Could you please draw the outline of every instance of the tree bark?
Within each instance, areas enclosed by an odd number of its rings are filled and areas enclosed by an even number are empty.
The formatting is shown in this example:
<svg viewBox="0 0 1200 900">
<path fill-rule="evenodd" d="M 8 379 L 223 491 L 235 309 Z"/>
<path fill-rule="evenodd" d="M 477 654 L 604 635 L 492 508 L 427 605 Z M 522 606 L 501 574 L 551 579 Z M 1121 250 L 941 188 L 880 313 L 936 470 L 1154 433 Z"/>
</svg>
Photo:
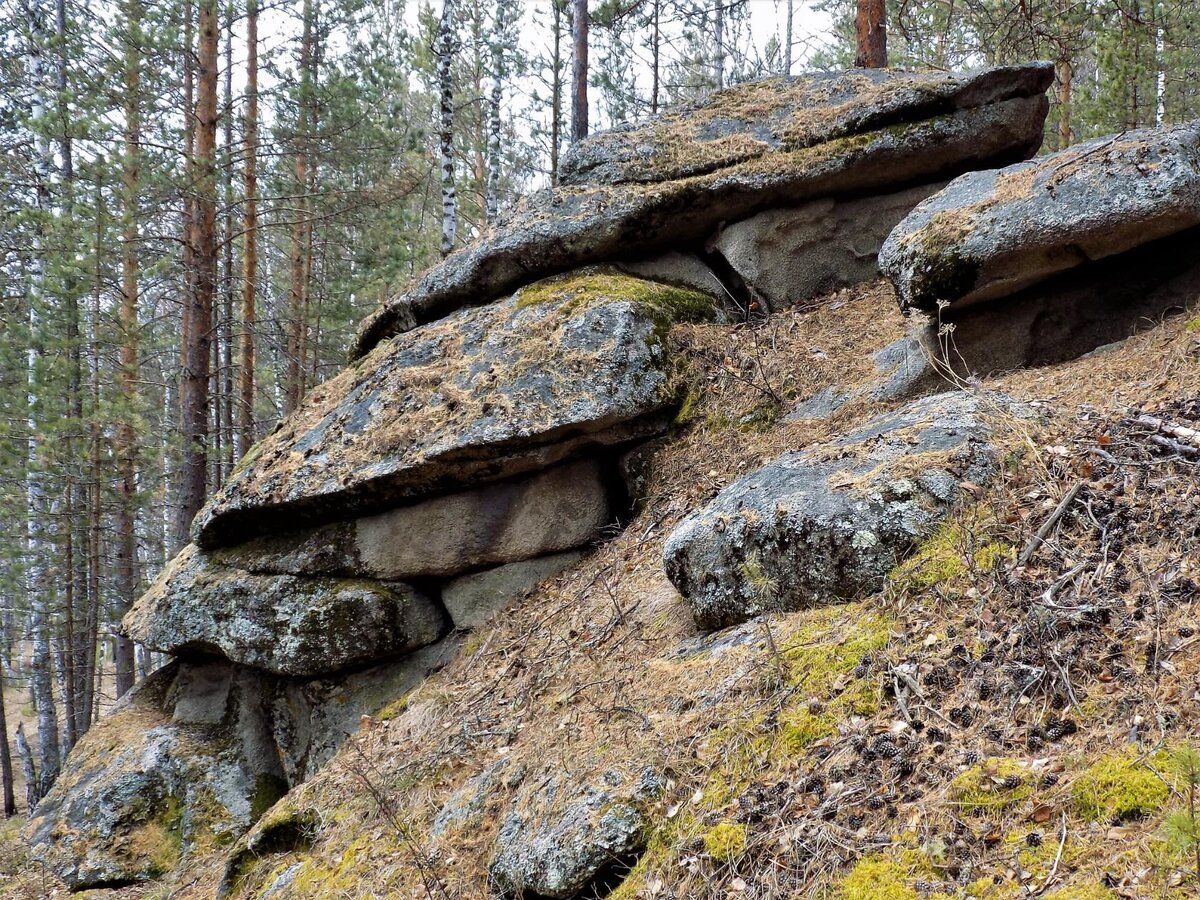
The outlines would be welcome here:
<svg viewBox="0 0 1200 900">
<path fill-rule="evenodd" d="M 439 148 L 441 175 L 442 209 L 441 256 L 446 257 L 454 248 L 457 230 L 457 205 L 454 166 L 454 104 L 452 61 L 456 47 L 455 33 L 455 0 L 444 0 L 437 38 L 438 72 L 440 98 L 439 103 L 440 130 L 439 135 Z"/>
<path fill-rule="evenodd" d="M 239 409 L 236 456 L 241 459 L 254 443 L 256 426 L 254 412 L 255 390 L 255 372 L 257 249 L 257 169 L 258 129 L 258 0 L 247 0 L 247 18 L 246 103 L 244 121 L 244 233 L 243 264 L 241 354 L 239 369 Z"/>
<path fill-rule="evenodd" d="M 718 90 L 724 88 L 725 72 L 725 48 L 724 33 L 725 11 L 724 4 L 727 0 L 714 0 L 713 12 L 714 18 L 714 68 L 713 72 L 715 86 Z"/>
<path fill-rule="evenodd" d="M 128 0 L 124 13 L 127 24 L 124 60 L 124 153 L 122 161 L 122 273 L 119 318 L 118 380 L 121 408 L 114 449 L 117 468 L 117 484 L 115 586 L 116 596 L 112 613 L 115 636 L 116 694 L 122 696 L 133 687 L 135 679 L 135 650 L 133 641 L 123 633 L 119 622 L 136 598 L 138 580 L 137 563 L 136 510 L 138 439 L 136 431 L 139 371 L 139 225 L 141 117 L 140 94 L 140 49 L 138 45 L 142 13 L 140 0 Z"/>
<path fill-rule="evenodd" d="M 180 380 L 178 390 L 179 412 L 179 430 L 186 436 L 180 457 L 177 478 L 176 516 L 169 555 L 174 555 L 188 543 L 190 523 L 195 513 L 188 515 L 187 490 L 182 456 L 187 452 L 186 432 L 188 413 L 185 406 L 193 342 L 196 283 L 196 201 L 195 192 L 196 174 L 195 69 L 193 8 L 191 0 L 184 0 L 182 12 L 183 20 L 183 46 L 182 50 L 184 125 L 184 164 L 186 189 L 183 199 L 183 301 L 181 308 Z"/>
<path fill-rule="evenodd" d="M 196 209 L 195 242 L 196 286 L 192 305 L 191 332 L 182 387 L 183 439 L 181 515 L 189 524 L 203 505 L 207 495 L 212 326 L 217 264 L 215 231 L 216 191 L 215 153 L 216 149 L 218 58 L 217 0 L 201 0 L 199 7 L 199 43 L 196 126 Z"/>
<path fill-rule="evenodd" d="M 572 80 L 572 140 L 577 142 L 589 134 L 588 86 L 588 73 L 589 29 L 587 0 L 573 0 L 573 57 Z"/>
<path fill-rule="evenodd" d="M 14 775 L 10 750 L 4 695 L 4 669 L 0 664 L 0 792 L 2 796 L 4 818 L 10 818 L 16 815 L 17 811 L 15 799 Z"/>
<path fill-rule="evenodd" d="M 235 283 L 233 249 L 234 208 L 233 88 L 232 78 L 233 64 L 233 38 L 232 5 L 227 5 L 227 15 L 224 62 L 223 107 L 223 141 L 224 149 L 223 174 L 222 293 L 222 305 L 220 334 L 220 413 L 218 426 L 221 437 L 221 453 L 217 468 L 218 477 L 216 483 L 218 488 L 233 468 L 234 422 L 234 372 L 233 331 Z"/>
<path fill-rule="evenodd" d="M 508 0 L 497 0 L 494 9 L 493 32 L 491 38 L 491 95 L 490 99 L 487 146 L 486 221 L 493 226 L 499 217 L 500 207 L 499 189 L 500 185 L 501 132 L 502 124 L 501 116 L 506 36 L 505 11 Z"/>
<path fill-rule="evenodd" d="M 1072 142 L 1072 87 L 1073 69 L 1071 61 L 1065 57 L 1058 59 L 1056 67 L 1056 76 L 1058 81 L 1057 90 L 1060 116 L 1058 129 L 1059 149 L 1064 149 L 1070 146 Z"/>
<path fill-rule="evenodd" d="M 551 88 L 551 135 L 550 158 L 550 179 L 552 185 L 558 185 L 559 154 L 562 138 L 562 115 L 563 111 L 562 90 L 563 73 L 562 50 L 563 18 L 564 6 L 567 0 L 552 0 L 553 30 Z"/>
<path fill-rule="evenodd" d="M 794 0 L 786 0 L 786 21 L 784 55 L 784 74 L 789 76 L 792 74 L 793 58 L 793 44 Z"/>
<path fill-rule="evenodd" d="M 886 28 L 886 9 L 885 0 L 857 0 L 856 31 L 856 66 L 864 68 L 887 68 Z"/>
<path fill-rule="evenodd" d="M 24 731 L 24 724 L 19 722 L 15 732 L 15 741 L 16 749 L 22 765 L 26 796 L 26 809 L 27 815 L 31 816 L 40 798 L 38 785 L 39 781 L 36 770 L 33 754 Z"/>
<path fill-rule="evenodd" d="M 289 414 L 297 408 L 302 397 L 304 316 L 306 258 L 306 226 L 309 218 L 307 196 L 309 186 L 308 169 L 309 142 L 308 137 L 311 100 L 311 72 L 313 37 L 313 0 L 304 0 L 302 16 L 303 24 L 299 65 L 300 80 L 294 153 L 294 181 L 296 197 L 291 230 L 289 308 L 284 413 Z"/>
</svg>

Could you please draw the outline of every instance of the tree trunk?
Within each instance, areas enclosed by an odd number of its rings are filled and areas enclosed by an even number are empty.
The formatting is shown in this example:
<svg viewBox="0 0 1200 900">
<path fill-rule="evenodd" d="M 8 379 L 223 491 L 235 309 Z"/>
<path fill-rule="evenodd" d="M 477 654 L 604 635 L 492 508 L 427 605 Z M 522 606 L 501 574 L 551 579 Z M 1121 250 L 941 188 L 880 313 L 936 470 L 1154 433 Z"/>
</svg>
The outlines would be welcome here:
<svg viewBox="0 0 1200 900">
<path fill-rule="evenodd" d="M 886 28 L 886 11 L 885 0 L 857 0 L 856 31 L 856 66 L 864 68 L 887 68 Z"/>
<path fill-rule="evenodd" d="M 298 407 L 302 394 L 305 276 L 305 260 L 306 228 L 308 217 L 308 136 L 310 107 L 313 16 L 312 0 L 303 0 L 303 29 L 300 52 L 299 71 L 300 79 L 294 155 L 294 180 L 296 199 L 291 227 L 289 307 L 284 413 L 289 414 Z"/>
<path fill-rule="evenodd" d="M 183 200 L 183 301 L 181 305 L 181 327 L 179 397 L 179 431 L 185 434 L 184 446 L 181 450 L 177 479 L 176 516 L 169 555 L 177 553 L 188 543 L 192 515 L 188 515 L 187 490 L 182 456 L 186 451 L 186 421 L 188 413 L 184 405 L 188 396 L 187 384 L 194 341 L 193 328 L 196 288 L 196 206 L 194 189 L 196 176 L 195 146 L 196 142 L 194 72 L 195 62 L 194 47 L 193 8 L 191 0 L 185 0 L 183 7 L 183 104 L 184 164 L 186 189 Z"/>
<path fill-rule="evenodd" d="M 6 819 L 16 815 L 17 809 L 15 800 L 14 777 L 12 762 L 9 746 L 9 741 L 4 698 L 4 669 L 0 664 L 0 790 L 3 802 L 3 814 Z"/>
<path fill-rule="evenodd" d="M 455 0 L 444 0 L 437 38 L 438 72 L 440 97 L 439 106 L 440 121 L 439 148 L 441 173 L 442 209 L 442 228 L 440 250 L 442 257 L 448 256 L 454 248 L 457 229 L 457 207 L 454 166 L 454 104 L 452 62 L 456 47 L 455 33 Z"/>
<path fill-rule="evenodd" d="M 563 16 L 565 0 L 552 0 L 553 30 L 551 87 L 551 135 L 550 158 L 550 177 L 552 185 L 558 185 L 559 153 L 562 140 L 562 72 L 563 68 L 562 53 Z"/>
<path fill-rule="evenodd" d="M 786 21 L 784 55 L 784 74 L 789 76 L 792 74 L 793 58 L 793 42 L 794 0 L 786 0 Z"/>
<path fill-rule="evenodd" d="M 256 430 L 254 410 L 255 390 L 256 290 L 257 268 L 257 174 L 258 112 L 258 0 L 247 0 L 247 20 L 246 103 L 244 123 L 245 156 L 244 165 L 244 229 L 241 355 L 239 370 L 239 391 L 240 397 L 236 456 L 241 459 L 254 443 Z"/>
<path fill-rule="evenodd" d="M 588 114 L 588 72 L 589 28 L 587 0 L 573 0 L 573 52 L 572 87 L 572 140 L 577 142 L 589 134 Z"/>
<path fill-rule="evenodd" d="M 499 190 L 500 182 L 501 132 L 502 122 L 501 117 L 506 33 L 505 16 L 507 0 L 497 0 L 494 10 L 493 31 L 491 41 L 491 89 L 487 145 L 486 221 L 493 226 L 499 217 L 500 205 Z"/>
<path fill-rule="evenodd" d="M 233 412 L 234 400 L 233 315 L 234 301 L 233 220 L 234 216 L 233 165 L 233 103 L 232 99 L 233 43 L 232 5 L 227 7 L 225 55 L 223 121 L 224 166 L 222 175 L 224 209 L 222 243 L 222 307 L 220 337 L 220 382 L 221 412 L 219 424 L 222 452 L 218 467 L 219 477 L 216 483 L 218 488 L 233 468 L 234 420 Z"/>
<path fill-rule="evenodd" d="M 1059 59 L 1056 66 L 1056 74 L 1058 82 L 1057 90 L 1060 116 L 1058 131 L 1059 149 L 1064 149 L 1070 146 L 1072 141 L 1072 87 L 1073 69 L 1071 60 L 1064 57 Z"/>
<path fill-rule="evenodd" d="M 714 0 L 713 14 L 714 18 L 714 68 L 713 72 L 715 86 L 718 90 L 724 87 L 725 73 L 725 53 L 724 30 L 725 11 L 724 6 L 725 0 Z"/>
<path fill-rule="evenodd" d="M 660 25 L 662 0 L 653 0 L 652 15 L 651 58 L 652 77 L 651 98 L 651 115 L 657 115 L 659 108 L 660 96 L 661 34 Z"/>
<path fill-rule="evenodd" d="M 15 732 L 15 743 L 18 755 L 21 761 L 25 786 L 27 815 L 31 816 L 40 798 L 38 790 L 38 779 L 33 754 L 24 731 L 24 724 L 19 722 Z"/>
<path fill-rule="evenodd" d="M 31 94 L 31 117 L 34 134 L 34 163 L 37 212 L 30 256 L 28 323 L 30 338 L 27 355 L 28 429 L 26 487 L 26 592 L 30 613 L 30 636 L 32 657 L 31 688 L 38 718 L 41 779 L 27 789 L 35 799 L 40 799 L 55 781 L 61 764 L 57 713 L 54 696 L 47 599 L 53 589 L 47 565 L 47 548 L 44 537 L 47 512 L 46 491 L 40 448 L 39 404 L 43 393 L 41 383 L 40 308 L 45 298 L 46 263 L 44 257 L 44 223 L 49 213 L 49 175 L 51 154 L 45 134 L 46 92 L 45 63 L 43 49 L 46 35 L 43 11 L 38 0 L 29 3 L 31 42 L 28 58 Z"/>
<path fill-rule="evenodd" d="M 216 186 L 215 166 L 218 78 L 217 0 L 202 0 L 199 4 L 199 43 L 196 126 L 196 202 L 195 247 L 196 285 L 192 306 L 190 341 L 187 348 L 187 363 L 181 388 L 183 441 L 181 515 L 189 524 L 204 504 L 207 494 L 212 324 L 217 262 L 215 232 Z"/>
<path fill-rule="evenodd" d="M 124 153 L 122 161 L 122 273 L 119 318 L 118 382 L 121 401 L 121 412 L 115 438 L 117 508 L 116 515 L 115 594 L 112 616 L 115 633 L 116 695 L 122 696 L 133 687 L 135 679 L 135 650 L 133 641 L 124 634 L 119 622 L 136 598 L 138 581 L 137 562 L 136 503 L 138 455 L 137 415 L 139 370 L 139 227 L 141 114 L 140 97 L 140 49 L 138 45 L 142 12 L 140 0 L 128 0 L 125 11 L 127 43 L 124 49 Z"/>
</svg>

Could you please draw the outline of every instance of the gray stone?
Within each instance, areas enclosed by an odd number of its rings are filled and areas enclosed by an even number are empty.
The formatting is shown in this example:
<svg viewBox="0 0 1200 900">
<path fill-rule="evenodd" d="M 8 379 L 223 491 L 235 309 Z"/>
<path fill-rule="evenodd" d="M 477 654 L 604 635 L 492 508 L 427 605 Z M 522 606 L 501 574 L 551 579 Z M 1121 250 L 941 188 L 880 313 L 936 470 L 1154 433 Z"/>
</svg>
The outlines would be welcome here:
<svg viewBox="0 0 1200 900">
<path fill-rule="evenodd" d="M 486 623 L 494 613 L 526 594 L 540 582 L 559 573 L 578 562 L 583 556 L 583 552 L 571 551 L 513 563 L 457 578 L 442 588 L 442 602 L 457 628 L 474 628 Z"/>
<path fill-rule="evenodd" d="M 800 609 L 808 605 L 850 600 L 880 588 L 887 573 L 948 513 L 959 496 L 961 480 L 985 486 L 995 471 L 997 449 L 990 441 L 990 415 L 1007 407 L 959 391 L 920 399 L 831 443 L 788 454 L 733 482 L 705 507 L 688 515 L 668 538 L 663 554 L 667 576 L 687 601 L 699 626 L 708 629 L 723 628 L 764 612 Z"/>
<path fill-rule="evenodd" d="M 783 422 L 796 422 L 815 419 L 822 420 L 829 418 L 842 408 L 854 395 L 835 386 L 827 386 L 799 403 L 782 418 Z"/>
<path fill-rule="evenodd" d="M 305 781 L 332 758 L 348 737 L 360 728 L 363 716 L 373 716 L 415 688 L 427 677 L 450 661 L 460 651 L 462 639 L 454 634 L 399 659 L 333 678 L 304 680 L 296 679 L 278 679 L 270 683 L 265 702 L 270 713 L 271 735 L 276 753 L 291 785 Z"/>
<path fill-rule="evenodd" d="M 1011 294 L 1054 274 L 1119 253 L 1200 224 L 1200 126 L 1194 123 L 1167 128 L 1141 130 L 1092 141 L 1022 164 L 993 171 L 972 172 L 954 180 L 943 191 L 918 206 L 889 236 L 879 257 L 882 270 L 896 283 L 901 307 L 935 311 L 940 303 L 962 306 Z"/>
<path fill-rule="evenodd" d="M 408 585 L 397 582 L 375 582 L 363 579 L 255 575 L 211 562 L 191 544 L 163 572 L 157 581 L 135 604 L 123 622 L 127 634 L 149 648 L 174 654 L 216 653 L 228 659 L 279 674 L 305 676 L 324 675 L 409 652 L 437 640 L 447 627 L 441 607 Z"/>
<path fill-rule="evenodd" d="M 485 566 L 516 562 L 580 547 L 596 541 L 614 517 L 601 476 L 600 464 L 592 460 L 581 460 L 559 466 L 521 481 L 497 484 L 449 495 L 356 521 L 356 541 L 364 572 L 376 577 L 398 579 L 434 576 L 445 577 Z"/>
<path fill-rule="evenodd" d="M 61 776 L 36 809 L 26 832 L 35 854 L 73 890 L 159 878 L 195 856 L 238 839 L 286 788 L 275 756 L 243 743 L 242 735 L 260 733 L 265 727 L 253 680 L 235 677 L 226 662 L 226 674 L 189 672 L 188 664 L 174 664 L 156 672 L 124 697 L 113 711 L 82 737 L 68 757 Z M 184 723 L 172 708 L 172 696 L 191 685 L 235 682 L 225 717 L 217 723 Z"/>
<path fill-rule="evenodd" d="M 842 201 L 827 197 L 795 208 L 770 210 L 723 228 L 711 244 L 739 275 L 765 312 L 774 312 L 878 277 L 877 255 L 880 247 L 895 225 L 920 202 L 945 185 L 941 182 L 882 195 Z"/>
<path fill-rule="evenodd" d="M 596 446 L 625 444 L 666 431 L 678 399 L 663 335 L 672 322 L 710 319 L 717 313 L 711 296 L 611 273 L 588 271 L 528 286 L 508 301 L 465 311 L 381 345 L 372 355 L 312 391 L 300 409 L 257 445 L 197 517 L 193 529 L 197 543 L 208 549 L 240 543 L 258 536 L 372 514 L 433 495 L 539 470 Z"/>
<path fill-rule="evenodd" d="M 822 197 L 887 193 L 901 186 L 939 181 L 975 168 L 1006 164 L 1032 155 L 1041 144 L 1052 66 L 1039 63 L 960 74 L 860 71 L 755 82 L 715 94 L 699 106 L 592 139 L 575 150 L 571 183 L 536 193 L 517 206 L 506 221 L 473 246 L 455 253 L 424 275 L 406 294 L 391 300 L 364 322 L 351 353 L 357 359 L 391 335 L 445 316 L 464 305 L 489 302 L 535 277 L 629 257 L 631 246 L 643 257 L 702 244 L 722 222 L 739 220 L 773 207 L 796 205 Z"/>
<path fill-rule="evenodd" d="M 602 785 L 581 785 L 568 775 L 556 772 L 541 778 L 527 778 L 500 824 L 491 870 L 492 880 L 506 895 L 569 899 L 581 893 L 609 864 L 627 862 L 645 846 L 648 823 L 639 807 L 641 801 L 648 798 L 642 781 L 632 784 L 618 773 L 608 773 Z"/>
<path fill-rule="evenodd" d="M 619 270 L 636 277 L 689 288 L 711 295 L 724 303 L 727 299 L 725 286 L 715 273 L 698 257 L 692 254 L 673 251 L 648 259 L 632 260 L 618 260 L 613 263 Z"/>
<path fill-rule="evenodd" d="M 448 798 L 436 815 L 430 830 L 431 836 L 436 839 L 451 830 L 479 822 L 494 790 L 500 783 L 501 777 L 509 766 L 508 759 L 500 759 L 490 764 L 481 772 L 469 779 Z"/>
<path fill-rule="evenodd" d="M 1200 262 L 1195 252 L 1200 233 L 1195 228 L 1059 274 L 997 302 L 943 310 L 936 321 L 921 314 L 910 334 L 940 372 L 951 372 L 958 379 L 985 378 L 1018 369 L 1051 365 L 1071 360 L 1155 326 L 1168 316 L 1182 313 L 1193 307 L 1200 292 Z"/>
</svg>

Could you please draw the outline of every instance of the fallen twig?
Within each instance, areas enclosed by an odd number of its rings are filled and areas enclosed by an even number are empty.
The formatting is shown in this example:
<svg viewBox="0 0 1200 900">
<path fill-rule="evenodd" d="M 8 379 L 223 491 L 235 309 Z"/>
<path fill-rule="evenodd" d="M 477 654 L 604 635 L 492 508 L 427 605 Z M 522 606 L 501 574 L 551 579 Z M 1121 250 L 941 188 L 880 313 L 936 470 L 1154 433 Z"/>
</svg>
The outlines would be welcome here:
<svg viewBox="0 0 1200 900">
<path fill-rule="evenodd" d="M 1046 521 L 1022 551 L 1017 562 L 1018 566 L 1026 565 L 1057 523 L 1061 519 L 1080 492 L 1085 484 L 1082 480 L 1072 486 Z"/>
</svg>

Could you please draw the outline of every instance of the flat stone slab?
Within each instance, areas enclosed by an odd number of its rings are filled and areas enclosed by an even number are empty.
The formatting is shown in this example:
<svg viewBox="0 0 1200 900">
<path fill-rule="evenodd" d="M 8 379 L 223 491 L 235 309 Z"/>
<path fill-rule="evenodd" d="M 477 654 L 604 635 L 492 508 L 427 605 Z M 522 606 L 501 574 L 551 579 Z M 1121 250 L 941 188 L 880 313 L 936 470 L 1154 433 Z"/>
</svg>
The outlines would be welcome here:
<svg viewBox="0 0 1200 900">
<path fill-rule="evenodd" d="M 664 550 L 664 571 L 688 603 L 699 626 L 708 629 L 724 628 L 765 612 L 794 610 L 817 604 L 852 600 L 880 589 L 888 572 L 951 510 L 961 494 L 961 481 L 987 485 L 997 464 L 990 419 L 1002 406 L 959 391 L 922 398 L 833 442 L 787 454 L 730 484 L 710 503 L 686 517 L 669 537 Z"/>
<path fill-rule="evenodd" d="M 674 322 L 706 320 L 717 314 L 710 295 L 608 272 L 589 270 L 527 286 L 505 302 L 468 310 L 379 346 L 370 356 L 313 391 L 299 410 L 256 447 L 192 523 L 195 543 L 208 549 L 305 526 L 377 513 L 423 498 L 543 469 L 592 447 L 624 444 L 663 432 L 678 400 L 663 337 Z"/>
<path fill-rule="evenodd" d="M 1057 273 L 1130 250 L 1145 243 L 1200 225 L 1200 125 L 1194 123 L 1167 128 L 1146 129 L 1094 140 L 1021 164 L 963 175 L 914 209 L 889 236 L 880 253 L 880 268 L 896 285 L 901 306 L 935 312 L 940 303 L 958 307 L 1007 296 Z"/>
<path fill-rule="evenodd" d="M 429 271 L 404 295 L 391 300 L 364 322 L 350 355 L 356 359 L 390 336 L 445 316 L 465 305 L 486 303 L 535 278 L 584 265 L 700 247 L 722 222 L 739 220 L 769 208 L 797 204 L 825 196 L 866 195 L 942 180 L 975 168 L 1005 164 L 1029 157 L 1040 147 L 1048 104 L 1044 92 L 1054 77 L 1050 63 L 1033 63 L 958 74 L 874 70 L 812 75 L 750 83 L 716 93 L 702 103 L 632 128 L 598 135 L 581 144 L 564 167 L 565 184 L 530 195 L 499 227 Z"/>
<path fill-rule="evenodd" d="M 217 654 L 235 662 L 279 674 L 304 677 L 326 675 L 404 654 L 436 641 L 447 630 L 442 607 L 405 583 L 283 575 L 258 575 L 212 562 L 192 544 L 171 562 L 151 588 L 135 604 L 124 620 L 126 634 L 149 648 L 176 655 Z"/>
</svg>

